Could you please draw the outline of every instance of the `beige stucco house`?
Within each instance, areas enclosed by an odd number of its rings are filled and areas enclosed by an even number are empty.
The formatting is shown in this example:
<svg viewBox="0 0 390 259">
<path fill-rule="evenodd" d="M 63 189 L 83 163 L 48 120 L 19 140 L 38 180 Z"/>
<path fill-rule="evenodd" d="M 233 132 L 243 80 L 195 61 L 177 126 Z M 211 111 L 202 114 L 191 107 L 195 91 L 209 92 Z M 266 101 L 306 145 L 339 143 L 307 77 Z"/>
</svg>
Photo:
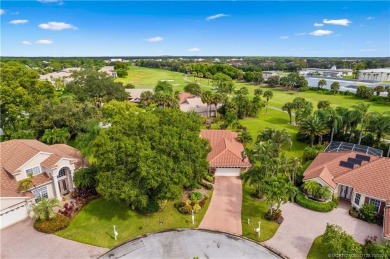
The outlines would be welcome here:
<svg viewBox="0 0 390 259">
<path fill-rule="evenodd" d="M 0 198 L 1 203 L 0 218 L 0 229 L 4 228 L 28 217 L 28 213 L 31 208 L 32 203 L 38 202 L 41 197 L 62 199 L 63 196 L 74 190 L 73 176 L 76 169 L 85 165 L 80 152 L 76 149 L 64 144 L 47 145 L 36 140 L 16 139 L 0 143 L 0 175 L 1 179 Z M 19 189 L 19 182 L 27 178 L 30 173 L 33 177 L 33 182 L 27 192 Z"/>
</svg>

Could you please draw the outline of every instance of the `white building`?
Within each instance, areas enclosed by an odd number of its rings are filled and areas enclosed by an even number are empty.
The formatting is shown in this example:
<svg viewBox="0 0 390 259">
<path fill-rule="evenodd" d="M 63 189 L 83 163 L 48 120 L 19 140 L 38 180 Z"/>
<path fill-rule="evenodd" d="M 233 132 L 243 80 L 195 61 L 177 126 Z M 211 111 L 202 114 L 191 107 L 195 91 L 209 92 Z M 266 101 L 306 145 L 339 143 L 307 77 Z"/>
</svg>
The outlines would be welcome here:
<svg viewBox="0 0 390 259">
<path fill-rule="evenodd" d="M 358 79 L 361 80 L 370 80 L 379 82 L 382 81 L 390 81 L 390 68 L 381 68 L 379 69 L 374 69 L 360 70 L 359 72 Z"/>
<path fill-rule="evenodd" d="M 65 144 L 47 145 L 36 140 L 16 139 L 0 143 L 0 150 L 1 154 L 0 161 L 0 175 L 1 179 L 0 184 L 0 202 L 0 229 L 4 228 L 28 217 L 29 210 L 31 209 L 32 203 L 38 202 L 41 198 L 56 198 L 61 200 L 63 196 L 74 190 L 73 176 L 75 171 L 84 164 L 83 158 L 78 150 Z M 19 182 L 27 178 L 30 173 L 33 177 L 33 180 L 27 191 L 19 190 Z"/>
<path fill-rule="evenodd" d="M 312 68 L 307 68 L 303 69 L 298 73 L 301 75 L 319 75 L 327 77 L 338 77 L 349 76 L 353 75 L 353 70 L 351 69 L 337 69 L 336 66 L 334 66 L 330 69 L 326 69 Z"/>
</svg>

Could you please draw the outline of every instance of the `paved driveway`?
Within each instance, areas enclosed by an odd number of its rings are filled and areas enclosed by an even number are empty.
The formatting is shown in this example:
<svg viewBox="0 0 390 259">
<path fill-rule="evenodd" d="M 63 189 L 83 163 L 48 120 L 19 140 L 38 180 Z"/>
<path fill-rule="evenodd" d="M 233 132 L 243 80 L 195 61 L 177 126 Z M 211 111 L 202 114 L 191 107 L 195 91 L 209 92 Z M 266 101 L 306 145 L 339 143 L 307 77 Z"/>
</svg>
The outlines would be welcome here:
<svg viewBox="0 0 390 259">
<path fill-rule="evenodd" d="M 199 227 L 201 229 L 205 229 L 216 230 L 234 234 L 237 235 L 242 235 L 241 215 L 242 197 L 242 187 L 240 177 L 228 177 L 216 176 L 215 180 L 213 196 L 208 209 Z"/>
<path fill-rule="evenodd" d="M 160 258 L 212 258 L 226 258 L 239 259 L 243 258 L 264 259 L 275 259 L 280 258 L 262 246 L 250 241 L 234 236 L 228 234 L 214 233 L 208 231 L 196 230 L 179 230 L 159 233 L 153 233 L 143 237 L 128 242 L 110 251 L 101 257 L 101 259 L 122 258 L 151 258 L 155 259 Z"/>
<path fill-rule="evenodd" d="M 41 259 L 46 258 L 96 258 L 109 250 L 109 249 L 92 246 L 61 238 L 57 236 L 39 232 L 34 229 L 32 225 L 32 220 L 28 219 L 0 231 L 1 241 L 1 251 L 0 258 L 16 258 L 20 259 L 25 258 L 37 258 Z"/>
<path fill-rule="evenodd" d="M 377 225 L 364 222 L 351 217 L 348 213 L 349 203 L 344 202 L 340 202 L 339 207 L 328 213 L 315 212 L 301 207 L 299 205 L 292 203 L 282 205 L 282 213 L 284 217 L 284 220 L 273 238 L 265 242 L 266 245 L 293 259 L 306 258 L 314 239 L 325 232 L 326 224 L 329 223 L 341 226 L 348 234 L 353 235 L 356 241 L 363 243 L 367 235 L 376 236 L 381 237 L 382 232 L 382 228 Z"/>
</svg>

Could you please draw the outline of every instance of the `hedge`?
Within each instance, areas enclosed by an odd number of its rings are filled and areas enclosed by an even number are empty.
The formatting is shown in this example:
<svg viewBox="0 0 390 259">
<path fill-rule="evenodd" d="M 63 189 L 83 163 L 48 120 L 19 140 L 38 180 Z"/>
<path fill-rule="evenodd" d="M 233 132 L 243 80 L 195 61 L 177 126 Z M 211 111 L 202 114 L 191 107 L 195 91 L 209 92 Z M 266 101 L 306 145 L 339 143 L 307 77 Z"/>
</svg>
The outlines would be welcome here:
<svg viewBox="0 0 390 259">
<path fill-rule="evenodd" d="M 295 199 L 296 203 L 305 208 L 316 211 L 323 212 L 329 212 L 338 206 L 338 200 L 334 198 L 333 200 L 325 203 L 318 202 L 307 198 L 303 193 L 299 192 L 296 196 Z"/>
<path fill-rule="evenodd" d="M 67 227 L 68 226 L 70 222 L 70 218 L 60 214 L 55 214 L 57 215 L 53 218 L 46 221 L 38 220 L 40 219 L 35 220 L 34 224 L 34 228 L 38 231 L 45 233 L 51 234 L 56 232 Z"/>
</svg>

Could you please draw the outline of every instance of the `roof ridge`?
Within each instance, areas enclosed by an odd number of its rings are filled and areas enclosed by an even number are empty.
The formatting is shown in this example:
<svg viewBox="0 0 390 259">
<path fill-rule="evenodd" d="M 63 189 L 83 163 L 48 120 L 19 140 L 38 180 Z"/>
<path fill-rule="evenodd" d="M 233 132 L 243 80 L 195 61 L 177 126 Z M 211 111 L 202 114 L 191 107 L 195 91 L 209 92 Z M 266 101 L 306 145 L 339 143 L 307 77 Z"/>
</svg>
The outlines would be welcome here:
<svg viewBox="0 0 390 259">
<path fill-rule="evenodd" d="M 225 141 L 224 141 L 222 140 L 226 140 L 224 139 L 226 138 L 222 138 L 221 140 L 216 143 L 219 143 L 223 141 L 224 145 L 225 145 L 224 149 L 210 161 L 210 162 L 214 160 L 227 150 L 227 146 Z"/>
<path fill-rule="evenodd" d="M 328 161 L 327 162 L 320 165 L 311 169 L 310 170 L 309 172 L 316 170 L 323 166 L 325 166 L 329 164 L 335 160 L 339 159 L 347 154 L 354 153 L 352 152 L 346 152 L 346 153 L 341 156 L 340 156 Z M 322 152 L 319 154 L 326 154 L 330 152 L 328 152 Z M 338 151 L 337 153 L 339 153 Z"/>
</svg>

